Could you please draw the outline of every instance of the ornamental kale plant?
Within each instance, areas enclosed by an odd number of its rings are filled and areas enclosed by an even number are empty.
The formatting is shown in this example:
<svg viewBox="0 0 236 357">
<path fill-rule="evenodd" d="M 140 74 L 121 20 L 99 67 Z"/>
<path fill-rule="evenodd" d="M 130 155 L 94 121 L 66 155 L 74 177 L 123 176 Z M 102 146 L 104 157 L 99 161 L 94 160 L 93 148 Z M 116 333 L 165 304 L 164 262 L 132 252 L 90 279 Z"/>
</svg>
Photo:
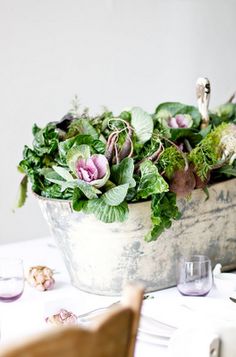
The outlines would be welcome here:
<svg viewBox="0 0 236 357">
<path fill-rule="evenodd" d="M 163 103 L 158 106 L 154 114 L 149 114 L 138 106 L 116 115 L 107 110 L 97 116 L 90 116 L 87 110 L 78 114 L 76 110 L 71 111 L 58 122 L 50 122 L 44 128 L 33 125 L 33 147 L 24 146 L 23 159 L 19 164 L 19 169 L 24 175 L 20 187 L 18 206 L 22 206 L 26 199 L 28 178 L 31 182 L 33 192 L 43 197 L 56 199 L 71 200 L 74 210 L 94 215 L 100 220 L 107 223 L 126 221 L 129 212 L 128 204 L 147 200 L 151 200 L 151 218 L 153 226 L 145 239 L 149 241 L 155 240 L 163 231 L 171 226 L 172 221 L 181 217 L 176 202 L 176 197 L 188 197 L 195 188 L 205 189 L 208 184 L 236 176 L 236 106 L 232 101 L 208 113 L 208 125 L 201 126 L 202 115 L 196 107 L 174 102 Z"/>
</svg>

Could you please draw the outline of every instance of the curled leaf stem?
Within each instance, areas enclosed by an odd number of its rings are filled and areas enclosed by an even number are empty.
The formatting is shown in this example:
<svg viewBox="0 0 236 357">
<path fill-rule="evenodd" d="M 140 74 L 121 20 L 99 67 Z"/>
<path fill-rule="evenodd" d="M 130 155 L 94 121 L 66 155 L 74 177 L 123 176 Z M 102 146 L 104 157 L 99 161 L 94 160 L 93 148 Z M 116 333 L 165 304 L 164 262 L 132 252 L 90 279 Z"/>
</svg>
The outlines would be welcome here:
<svg viewBox="0 0 236 357">
<path fill-rule="evenodd" d="M 117 161 L 114 163 L 119 164 L 120 160 L 117 146 L 118 135 L 114 144 L 115 155 L 115 159 Z"/>
<path fill-rule="evenodd" d="M 131 128 L 133 131 L 133 129 L 129 123 L 123 119 L 119 118 L 111 118 L 110 120 L 109 118 L 108 125 L 108 126 L 111 130 L 116 129 L 117 129 L 116 127 L 112 127 L 110 124 L 110 122 L 114 121 L 118 121 L 124 124 L 124 128 L 123 129 L 119 129 L 122 130 L 119 132 L 125 131 L 123 130 L 127 130 L 127 128 Z"/>
<path fill-rule="evenodd" d="M 227 164 L 228 164 L 229 160 L 230 159 L 224 159 L 226 160 L 222 160 L 220 161 L 216 164 L 212 166 L 211 165 L 211 170 L 214 170 L 222 167 Z"/>
<path fill-rule="evenodd" d="M 110 162 L 111 161 L 114 148 L 115 145 L 118 139 L 118 135 L 119 135 L 118 131 L 114 132 L 112 132 L 109 137 L 107 143 L 105 155 L 107 159 Z"/>
<path fill-rule="evenodd" d="M 189 139 L 184 139 L 184 143 L 188 152 L 190 153 L 192 150 L 192 148 L 188 140 Z"/>
<path fill-rule="evenodd" d="M 116 129 L 109 135 L 107 143 L 107 147 L 105 156 L 107 157 L 108 161 L 112 160 L 112 155 L 113 151 L 115 152 L 115 156 L 113 160 L 115 163 L 119 163 L 123 158 L 127 157 L 131 157 L 133 153 L 132 133 L 134 129 L 132 127 L 128 122 L 120 118 L 114 118 L 109 120 L 108 125 L 111 130 L 112 130 Z M 125 130 L 127 134 L 127 137 L 122 148 L 119 152 L 117 143 L 120 133 L 124 132 Z M 123 125 L 124 123 L 124 127 L 120 129 L 118 129 L 109 123 L 113 121 L 120 121 Z"/>
<path fill-rule="evenodd" d="M 158 149 L 156 151 L 146 158 L 143 159 L 137 163 L 136 162 L 135 169 L 136 173 L 138 171 L 141 164 L 143 162 L 146 160 L 149 160 L 153 162 L 153 163 L 157 162 L 161 154 L 163 153 L 164 149 L 163 145 L 160 141 Z"/>
<path fill-rule="evenodd" d="M 161 154 L 163 153 L 164 149 L 163 144 L 160 142 L 158 150 L 156 151 L 150 156 L 149 157 L 148 159 L 154 162 L 154 163 L 158 161 Z"/>
<path fill-rule="evenodd" d="M 126 157 L 131 157 L 133 153 L 133 149 L 132 134 L 133 129 L 129 124 L 128 129 L 127 136 L 122 148 L 119 153 L 119 157 L 121 160 Z"/>
</svg>

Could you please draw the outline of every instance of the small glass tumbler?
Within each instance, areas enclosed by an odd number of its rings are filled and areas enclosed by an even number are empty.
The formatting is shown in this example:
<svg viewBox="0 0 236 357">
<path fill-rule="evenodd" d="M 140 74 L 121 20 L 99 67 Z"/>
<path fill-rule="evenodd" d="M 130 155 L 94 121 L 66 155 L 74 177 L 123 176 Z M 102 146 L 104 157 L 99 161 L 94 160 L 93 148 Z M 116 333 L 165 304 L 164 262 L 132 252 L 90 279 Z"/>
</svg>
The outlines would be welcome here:
<svg viewBox="0 0 236 357">
<path fill-rule="evenodd" d="M 202 255 L 195 255 L 188 257 L 182 257 L 178 263 L 177 276 L 177 287 L 179 291 L 182 295 L 193 296 L 204 296 L 208 294 L 212 287 L 212 272 L 211 263 L 210 259 L 206 256 Z"/>
<path fill-rule="evenodd" d="M 15 258 L 0 258 L 0 301 L 5 302 L 11 302 L 17 300 L 22 294 L 24 290 L 24 275 L 23 264 L 22 260 Z"/>
</svg>

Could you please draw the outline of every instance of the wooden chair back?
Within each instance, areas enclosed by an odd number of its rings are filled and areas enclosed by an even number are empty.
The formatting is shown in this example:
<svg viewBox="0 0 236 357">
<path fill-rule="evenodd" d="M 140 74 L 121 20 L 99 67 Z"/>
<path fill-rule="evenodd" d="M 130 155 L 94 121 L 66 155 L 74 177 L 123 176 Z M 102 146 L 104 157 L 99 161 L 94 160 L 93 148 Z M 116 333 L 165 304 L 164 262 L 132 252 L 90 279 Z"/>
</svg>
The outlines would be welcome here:
<svg viewBox="0 0 236 357">
<path fill-rule="evenodd" d="M 78 326 L 68 327 L 58 327 L 28 341 L 11 347 L 0 352 L 0 357 L 92 357 L 134 357 L 135 342 L 139 323 L 141 307 L 143 298 L 143 288 L 135 286 L 130 286 L 125 289 L 120 305 L 115 306 L 105 313 L 99 316 L 89 328 L 77 327 Z"/>
</svg>

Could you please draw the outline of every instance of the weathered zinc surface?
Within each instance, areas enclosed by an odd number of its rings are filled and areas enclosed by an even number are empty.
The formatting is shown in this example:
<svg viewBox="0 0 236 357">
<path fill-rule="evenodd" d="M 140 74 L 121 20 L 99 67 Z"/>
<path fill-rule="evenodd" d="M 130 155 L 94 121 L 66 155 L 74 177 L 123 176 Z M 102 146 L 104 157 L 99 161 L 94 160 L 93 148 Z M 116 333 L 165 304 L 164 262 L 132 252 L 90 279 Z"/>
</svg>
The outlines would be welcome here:
<svg viewBox="0 0 236 357">
<path fill-rule="evenodd" d="M 146 243 L 144 237 L 151 227 L 150 216 L 150 202 L 131 204 L 129 208 L 130 212 L 128 220 L 122 223 L 105 224 L 99 221 L 92 215 L 86 215 L 71 211 L 70 202 L 39 198 L 40 205 L 59 247 L 62 251 L 73 285 L 81 289 L 95 294 L 112 295 L 119 295 L 125 282 L 138 280 L 144 283 L 147 292 L 158 290 L 175 285 L 176 263 L 181 255 L 198 254 L 205 254 L 211 258 L 213 265 L 218 262 L 225 266 L 236 262 L 236 179 L 216 184 L 209 188 L 210 197 L 206 201 L 206 194 L 201 190 L 194 191 L 190 200 L 180 199 L 179 206 L 182 212 L 182 219 L 173 223 L 172 228 L 163 233 L 156 242 Z"/>
</svg>

